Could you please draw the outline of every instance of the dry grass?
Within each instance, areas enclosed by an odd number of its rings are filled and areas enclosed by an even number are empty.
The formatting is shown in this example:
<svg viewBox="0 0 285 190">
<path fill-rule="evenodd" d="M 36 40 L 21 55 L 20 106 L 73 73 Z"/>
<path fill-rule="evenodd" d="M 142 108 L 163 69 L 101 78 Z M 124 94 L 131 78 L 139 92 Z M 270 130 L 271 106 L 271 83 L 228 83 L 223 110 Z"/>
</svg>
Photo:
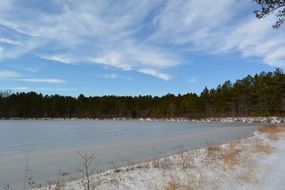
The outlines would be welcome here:
<svg viewBox="0 0 285 190">
<path fill-rule="evenodd" d="M 167 157 L 165 158 L 159 159 L 152 161 L 152 168 L 155 168 L 165 170 L 170 169 L 171 165 L 172 165 L 171 160 Z"/>
<path fill-rule="evenodd" d="M 207 180 L 205 176 L 203 174 L 199 174 L 199 177 L 195 179 L 197 179 L 197 186 L 198 184 L 197 189 L 199 189 L 204 190 L 207 182 L 205 181 Z"/>
<path fill-rule="evenodd" d="M 221 145 L 207 145 L 206 150 L 206 162 L 210 162 L 211 163 L 216 161 L 220 159 L 222 154 L 222 150 L 220 146 Z"/>
<path fill-rule="evenodd" d="M 178 178 L 171 177 L 171 178 L 165 185 L 160 188 L 156 188 L 156 190 L 204 190 L 206 185 L 206 179 L 204 175 L 200 174 L 201 175 L 192 175 L 187 177 L 189 178 L 183 180 Z"/>
<path fill-rule="evenodd" d="M 194 166 L 194 160 L 192 156 L 188 156 L 190 157 L 182 157 L 181 160 L 181 164 L 180 166 L 182 170 L 186 170 L 190 168 L 193 168 Z"/>
<path fill-rule="evenodd" d="M 260 143 L 260 142 L 255 145 L 256 152 L 265 153 L 272 153 L 274 149 L 269 143 Z"/>
<path fill-rule="evenodd" d="M 161 171 L 161 175 L 167 179 L 164 183 L 155 188 L 158 190 L 192 190 L 197 189 L 201 190 L 208 189 L 219 189 L 220 185 L 228 180 L 234 180 L 240 184 L 254 183 L 258 181 L 263 174 L 263 168 L 258 165 L 253 155 L 256 153 L 264 153 L 268 154 L 274 151 L 274 147 L 270 144 L 273 143 L 265 138 L 246 141 L 247 140 L 234 140 L 228 144 L 218 145 L 207 145 L 205 149 L 197 151 L 184 152 L 182 148 L 181 153 L 172 157 L 169 157 L 154 159 L 150 162 L 138 164 L 134 162 L 129 162 L 127 167 L 121 167 L 113 163 L 112 171 L 107 178 L 99 178 L 92 181 L 93 185 L 91 188 L 94 189 L 102 184 L 111 185 L 115 187 L 125 182 L 124 172 L 127 172 L 135 170 L 140 170 L 139 173 L 147 175 L 148 172 Z M 273 139 L 280 138 L 283 131 L 285 135 L 285 127 L 278 125 L 269 125 L 257 130 L 266 137 Z M 65 187 L 60 184 L 55 184 L 54 189 L 62 190 Z M 174 177 L 172 175 L 177 171 L 183 173 L 182 177 L 178 175 Z M 210 169 L 210 173 L 204 173 Z M 95 180 L 97 184 L 95 185 Z"/>
<path fill-rule="evenodd" d="M 273 125 L 269 125 L 258 129 L 259 132 L 265 134 L 267 138 L 269 138 L 271 140 L 278 140 L 280 138 L 280 134 L 283 133 L 285 133 L 285 128 L 283 124 L 283 126 L 279 125 L 277 125 L 271 124 Z"/>
<path fill-rule="evenodd" d="M 241 144 L 239 140 L 235 140 L 233 141 L 225 147 L 223 147 L 220 145 L 208 145 L 206 148 L 206 160 L 205 158 L 206 164 L 212 163 L 213 164 L 218 163 L 218 161 L 222 161 L 224 168 L 234 168 L 232 167 L 237 166 L 241 165 L 241 163 L 246 161 L 247 160 L 246 157 L 242 156 L 244 157 L 240 156 L 242 155 L 241 153 L 246 151 L 246 147 L 245 146 Z"/>
<path fill-rule="evenodd" d="M 266 134 L 270 133 L 274 133 L 272 134 L 276 133 L 285 132 L 285 127 L 280 125 L 275 125 L 271 124 L 273 125 L 269 125 L 258 129 L 259 132 L 264 133 L 268 133 Z"/>
<path fill-rule="evenodd" d="M 195 157 L 192 152 L 188 152 L 182 151 L 177 158 L 178 160 L 179 158 L 177 165 L 180 169 L 186 171 L 188 169 L 193 168 L 195 164 L 194 163 L 194 157 Z M 175 164 L 174 162 L 173 164 Z"/>
<path fill-rule="evenodd" d="M 176 179 L 172 178 L 166 185 L 163 189 L 164 190 L 177 190 L 181 189 L 182 186 L 181 186 L 180 182 Z"/>
<path fill-rule="evenodd" d="M 237 165 L 240 165 L 241 163 L 240 154 L 242 151 L 242 150 L 239 146 L 238 148 L 239 141 L 234 141 L 230 143 L 228 147 L 224 150 L 223 151 L 222 155 L 222 159 L 225 165 L 225 167 L 227 167 L 231 168 Z"/>
</svg>

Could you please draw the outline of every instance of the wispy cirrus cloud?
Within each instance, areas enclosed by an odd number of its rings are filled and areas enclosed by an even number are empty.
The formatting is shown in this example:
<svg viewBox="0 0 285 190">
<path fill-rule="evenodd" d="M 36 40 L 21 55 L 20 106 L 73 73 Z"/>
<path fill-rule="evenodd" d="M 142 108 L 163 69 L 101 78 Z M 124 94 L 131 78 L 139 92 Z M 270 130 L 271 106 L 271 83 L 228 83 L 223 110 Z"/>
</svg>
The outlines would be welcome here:
<svg viewBox="0 0 285 190">
<path fill-rule="evenodd" d="M 8 0 L 3 0 L 5 1 L 1 1 L 0 4 L 0 11 L 2 12 L 9 11 L 12 6 L 12 1 Z"/>
<path fill-rule="evenodd" d="M 92 63 L 100 64 L 108 66 L 110 66 L 121 69 L 125 71 L 131 70 L 132 66 L 131 64 L 125 62 L 124 56 L 119 53 L 115 52 L 107 52 L 107 53 L 97 57 L 91 57 L 86 60 Z"/>
<path fill-rule="evenodd" d="M 21 91 L 76 91 L 79 89 L 73 88 L 40 88 L 28 87 L 24 86 L 20 86 L 18 87 L 10 88 L 10 90 Z"/>
<path fill-rule="evenodd" d="M 233 1 L 225 0 L 213 1 L 182 0 L 172 1 L 153 1 L 149 0 L 141 1 L 130 0 L 123 4 L 112 1 L 78 1 L 72 0 L 66 1 L 56 0 L 44 2 L 45 6 L 37 6 L 37 1 L 34 1 L 34 7 L 27 3 L 8 0 L 0 3 L 0 60 L 13 58 L 28 54 L 34 55 L 48 60 L 66 64 L 97 64 L 107 68 L 111 67 L 126 71 L 135 71 L 167 81 L 173 77 L 168 73 L 169 69 L 190 62 L 189 56 L 185 59 L 183 55 L 199 53 L 223 55 L 233 53 L 239 53 L 245 60 L 249 57 L 256 57 L 262 59 L 264 63 L 274 66 L 285 66 L 285 43 L 284 36 L 285 32 L 282 28 L 278 31 L 271 29 L 272 17 L 261 20 L 257 20 L 252 13 L 254 6 L 247 1 Z"/>
<path fill-rule="evenodd" d="M 193 84 L 195 84 L 199 82 L 199 78 L 197 77 L 193 77 L 189 79 L 188 82 L 188 83 Z"/>
<path fill-rule="evenodd" d="M 12 19 L 5 19 L 5 15 L 9 17 L 9 12 L 0 18 L 0 24 L 11 30 L 24 36 L 22 41 L 4 40 L 14 44 L 16 49 L 20 49 L 19 46 L 27 43 L 26 38 L 29 38 L 28 42 L 39 42 L 37 43 L 32 43 L 28 46 L 31 53 L 35 54 L 44 59 L 67 64 L 73 64 L 78 62 L 85 63 L 93 63 L 116 68 L 126 71 L 133 70 L 137 71 L 145 66 L 152 67 L 152 71 L 158 68 L 162 69 L 180 64 L 177 60 L 175 61 L 170 59 L 171 52 L 150 44 L 145 44 L 137 39 L 136 34 L 141 24 L 156 6 L 160 6 L 160 2 L 144 1 L 140 2 L 130 1 L 126 2 L 120 9 L 108 2 L 88 2 L 75 3 L 75 1 L 69 1 L 64 3 L 59 1 L 55 1 L 51 3 L 59 7 L 57 11 L 53 14 L 45 10 L 41 10 L 41 14 L 36 16 L 32 22 L 26 22 L 22 25 L 22 20 L 19 16 Z M 14 11 L 19 11 L 19 15 L 23 14 L 29 17 L 34 16 L 34 10 L 30 7 L 25 7 L 26 11 L 21 11 L 21 4 L 17 5 L 12 3 Z M 68 50 L 69 54 L 59 54 L 45 51 L 45 46 L 54 47 L 61 51 Z M 11 57 L 20 56 L 28 51 L 15 51 L 18 53 L 12 53 L 9 48 L 5 48 L 5 54 Z M 84 49 L 77 49 L 82 45 L 86 46 L 87 43 L 88 50 Z M 128 43 L 132 41 L 131 48 Z M 115 43 L 117 48 L 113 49 Z M 7 58 L 3 53 L 2 57 Z M 120 22 L 116 21 L 120 18 Z"/>
<path fill-rule="evenodd" d="M 1 71 L 0 69 L 0 80 L 2 78 L 6 79 L 9 78 L 7 79 L 12 78 L 16 78 L 21 77 L 21 74 L 18 73 L 14 71 L 4 70 Z"/>
<path fill-rule="evenodd" d="M 18 78 L 20 79 L 16 79 L 14 80 L 25 82 L 40 83 L 44 83 L 59 84 L 64 84 L 67 82 L 65 81 L 60 79 L 54 78 Z"/>
<path fill-rule="evenodd" d="M 271 26 L 275 18 L 271 16 L 261 20 L 256 19 L 249 9 L 250 5 L 248 2 L 241 1 L 237 2 L 224 0 L 219 1 L 188 1 L 168 2 L 167 6 L 155 20 L 158 27 L 153 34 L 149 36 L 149 40 L 164 44 L 173 44 L 180 45 L 191 51 L 198 51 L 210 54 L 222 54 L 234 52 L 239 52 L 243 58 L 254 57 L 261 58 L 266 64 L 278 67 L 285 66 L 285 41 L 283 37 L 285 33 L 284 29 L 278 30 L 273 30 Z M 250 12 L 244 15 L 239 15 L 246 10 Z"/>
<path fill-rule="evenodd" d="M 144 69 L 140 69 L 139 72 L 145 74 L 150 75 L 154 77 L 156 77 L 162 79 L 166 81 L 169 81 L 171 78 L 171 76 L 167 74 L 160 72 L 157 71 L 149 68 L 142 68 Z"/>
<path fill-rule="evenodd" d="M 254 18 L 248 19 L 247 22 L 242 22 L 236 26 L 235 26 L 233 31 L 223 38 L 223 43 L 217 49 L 218 52 L 240 51 L 243 57 L 247 58 L 248 57 L 259 57 L 263 59 L 264 63 L 274 66 L 278 67 L 285 66 L 285 50 L 284 52 L 285 46 L 285 41 L 283 37 L 284 33 L 285 32 L 273 30 L 271 26 L 274 21 L 273 17 L 269 17 L 262 20 L 257 20 Z"/>
<path fill-rule="evenodd" d="M 60 63 L 69 64 L 75 64 L 77 60 L 74 58 L 70 56 L 64 55 L 55 54 L 55 55 L 39 56 L 41 58 L 46 60 L 55 61 Z"/>
<path fill-rule="evenodd" d="M 87 58 L 86 61 L 91 63 L 100 64 L 117 68 L 127 71 L 134 70 L 147 75 L 150 75 L 157 78 L 165 80 L 169 80 L 171 77 L 165 74 L 161 73 L 161 70 L 172 67 L 176 66 L 182 63 L 182 60 L 178 57 L 164 51 L 157 47 L 143 46 L 136 45 L 133 43 L 129 42 L 120 46 L 121 48 L 118 47 L 106 52 L 104 52 L 100 55 L 92 57 Z"/>
<path fill-rule="evenodd" d="M 21 41 L 14 40 L 7 38 L 0 37 L 0 43 L 4 43 L 18 46 L 22 46 L 23 45 Z"/>
<path fill-rule="evenodd" d="M 115 73 L 109 73 L 111 74 L 98 75 L 96 76 L 100 78 L 113 79 L 120 79 L 129 80 L 133 80 L 133 78 L 125 76 L 119 75 Z"/>
<path fill-rule="evenodd" d="M 24 82 L 39 83 L 44 83 L 59 84 L 63 84 L 68 83 L 65 81 L 60 79 L 54 78 L 24 78 L 23 75 L 17 72 L 8 70 L 0 70 L 0 80 L 11 80 Z"/>
</svg>

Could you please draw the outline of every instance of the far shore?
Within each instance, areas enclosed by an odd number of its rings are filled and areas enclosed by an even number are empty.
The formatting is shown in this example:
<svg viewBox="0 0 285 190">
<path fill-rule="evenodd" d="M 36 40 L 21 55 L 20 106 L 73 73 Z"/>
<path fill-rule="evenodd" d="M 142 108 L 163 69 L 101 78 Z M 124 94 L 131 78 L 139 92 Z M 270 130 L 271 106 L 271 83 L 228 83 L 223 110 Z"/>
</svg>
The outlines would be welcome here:
<svg viewBox="0 0 285 190">
<path fill-rule="evenodd" d="M 237 122 L 244 123 L 285 123 L 285 117 L 281 117 L 275 116 L 264 117 L 260 116 L 261 117 L 217 117 L 199 118 L 195 119 L 183 118 L 126 118 L 122 117 L 118 118 L 24 118 L 18 117 L 4 118 L 0 118 L 0 120 L 59 120 L 57 121 L 64 120 L 99 120 L 120 121 L 154 121 L 161 122 L 165 121 L 170 122 L 230 122 L 239 123 Z"/>
</svg>

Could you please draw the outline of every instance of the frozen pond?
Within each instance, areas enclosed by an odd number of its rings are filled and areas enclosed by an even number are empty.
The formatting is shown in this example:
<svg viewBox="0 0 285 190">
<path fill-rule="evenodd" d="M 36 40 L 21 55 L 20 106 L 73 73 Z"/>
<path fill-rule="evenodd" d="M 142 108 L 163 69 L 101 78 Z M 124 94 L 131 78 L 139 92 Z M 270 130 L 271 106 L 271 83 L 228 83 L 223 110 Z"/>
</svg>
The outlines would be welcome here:
<svg viewBox="0 0 285 190">
<path fill-rule="evenodd" d="M 6 121 L 2 120 L 0 123 L 0 184 L 13 184 L 17 189 L 23 186 L 24 180 L 27 156 L 29 161 L 29 176 L 31 176 L 38 182 L 44 183 L 57 177 L 60 170 L 67 173 L 74 174 L 80 166 L 80 159 L 77 151 L 95 153 L 96 158 L 95 163 L 100 169 L 106 169 L 111 167 L 113 162 L 119 164 L 125 164 L 131 161 L 145 161 L 165 155 L 179 152 L 183 149 L 189 149 L 203 146 L 210 143 L 220 143 L 234 139 L 247 137 L 252 135 L 255 129 L 254 124 L 229 123 L 206 123 L 184 122 L 161 122 L 139 121 L 87 121 L 83 120 L 67 121 L 60 121 L 56 120 L 46 121 L 31 121 L 27 120 L 11 121 Z"/>
</svg>

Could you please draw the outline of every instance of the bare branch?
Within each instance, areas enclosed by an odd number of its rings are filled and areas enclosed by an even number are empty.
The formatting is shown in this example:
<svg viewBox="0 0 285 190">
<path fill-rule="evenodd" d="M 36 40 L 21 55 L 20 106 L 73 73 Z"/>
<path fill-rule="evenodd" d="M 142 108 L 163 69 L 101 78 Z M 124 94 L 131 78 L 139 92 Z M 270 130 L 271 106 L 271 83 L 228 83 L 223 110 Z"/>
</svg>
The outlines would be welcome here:
<svg viewBox="0 0 285 190">
<path fill-rule="evenodd" d="M 285 21 L 285 0 L 254 0 L 256 3 L 260 5 L 260 9 L 254 11 L 255 14 L 258 19 L 264 18 L 265 17 L 276 12 L 277 12 L 275 15 L 277 19 L 277 20 L 273 26 L 273 28 L 278 29 Z"/>
<path fill-rule="evenodd" d="M 86 179 L 86 183 L 84 183 L 84 188 L 87 190 L 91 190 L 92 187 L 91 180 L 92 175 L 94 175 L 96 170 L 97 169 L 92 166 L 95 159 L 95 157 L 94 153 L 91 154 L 79 152 L 78 153 L 82 160 L 82 168 L 77 170 L 84 175 Z"/>
</svg>

